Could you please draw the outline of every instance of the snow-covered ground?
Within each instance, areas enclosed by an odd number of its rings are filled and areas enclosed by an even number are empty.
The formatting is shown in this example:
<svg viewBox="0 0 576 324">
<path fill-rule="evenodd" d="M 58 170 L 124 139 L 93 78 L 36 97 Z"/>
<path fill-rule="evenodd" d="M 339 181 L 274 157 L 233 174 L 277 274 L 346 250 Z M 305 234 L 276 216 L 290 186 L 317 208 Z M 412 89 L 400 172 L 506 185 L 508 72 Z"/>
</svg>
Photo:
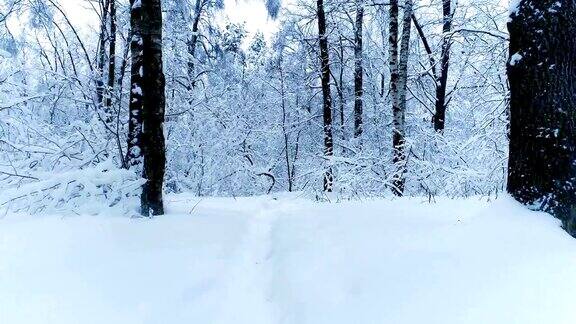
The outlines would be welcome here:
<svg viewBox="0 0 576 324">
<path fill-rule="evenodd" d="M 109 215 L 72 217 L 7 215 L 0 221 L 0 323 L 5 324 L 187 324 L 191 323 L 262 324 L 289 323 L 295 324 L 442 323 L 523 323 L 574 323 L 574 296 L 576 292 L 576 242 L 560 229 L 558 223 L 548 215 L 527 211 L 507 197 L 491 202 L 476 200 L 440 200 L 434 204 L 412 199 L 321 204 L 293 197 L 219 198 L 200 199 L 184 195 L 168 197 L 169 215 L 152 219 L 138 219 Z"/>
</svg>

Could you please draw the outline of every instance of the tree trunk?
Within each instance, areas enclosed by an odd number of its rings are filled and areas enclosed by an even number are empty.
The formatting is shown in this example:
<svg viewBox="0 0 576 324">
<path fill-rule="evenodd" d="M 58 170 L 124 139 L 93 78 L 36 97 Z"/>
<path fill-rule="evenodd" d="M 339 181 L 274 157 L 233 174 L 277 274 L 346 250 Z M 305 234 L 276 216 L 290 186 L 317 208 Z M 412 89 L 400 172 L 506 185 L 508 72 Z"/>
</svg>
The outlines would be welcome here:
<svg viewBox="0 0 576 324">
<path fill-rule="evenodd" d="M 396 178 L 393 187 L 397 190 L 396 194 L 402 197 L 405 187 L 405 178 L 407 157 L 405 143 L 405 121 L 408 72 L 407 70 L 409 57 L 409 49 L 411 32 L 412 0 L 406 0 L 404 6 L 402 35 L 400 49 L 398 72 L 398 108 L 394 115 L 394 148 L 395 154 L 394 159 L 394 163 L 397 167 Z"/>
<path fill-rule="evenodd" d="M 332 122 L 332 103 L 330 87 L 330 77 L 329 54 L 328 41 L 326 31 L 326 21 L 323 0 L 317 0 L 317 8 L 320 52 L 321 74 L 321 79 L 323 99 L 323 120 L 324 142 L 324 155 L 326 159 L 327 167 L 325 168 L 324 181 L 324 192 L 333 192 L 333 173 L 332 169 L 333 145 Z"/>
<path fill-rule="evenodd" d="M 511 94 L 510 103 L 510 151 L 507 188 L 511 195 L 521 202 L 551 213 L 562 220 L 564 228 L 572 235 L 576 237 L 576 55 L 576 3 L 572 1 L 542 0 L 522 0 L 512 15 L 508 26 L 510 33 L 510 59 L 508 65 L 508 74 Z"/>
<path fill-rule="evenodd" d="M 285 161 L 286 165 L 288 187 L 288 191 L 291 192 L 293 191 L 293 177 L 291 160 L 290 155 L 291 150 L 290 147 L 290 139 L 288 125 L 288 113 L 286 107 L 286 100 L 287 102 L 285 86 L 283 64 L 282 58 L 280 58 L 278 62 L 278 66 L 280 79 L 280 92 L 281 98 L 282 120 L 282 128 L 284 144 Z"/>
<path fill-rule="evenodd" d="M 384 28 L 384 23 L 379 26 L 381 26 L 381 33 L 380 33 L 382 41 L 382 51 L 383 55 L 387 50 L 390 54 L 390 47 L 387 48 L 386 40 L 389 39 L 389 35 L 386 34 L 391 30 L 386 31 L 386 28 Z M 385 88 L 386 86 L 386 77 L 384 72 L 380 72 L 380 97 L 383 97 L 387 93 Z M 383 22 L 386 22 L 386 12 L 383 8 L 379 8 L 377 12 L 378 12 L 379 19 Z M 389 57 L 388 63 L 390 63 L 390 59 Z M 387 23 L 390 23 L 389 19 Z M 396 37 L 397 40 L 397 34 Z"/>
<path fill-rule="evenodd" d="M 407 78 L 407 69 L 409 54 L 409 47 L 411 27 L 412 7 L 412 0 L 406 0 L 404 8 L 402 38 L 400 48 L 400 53 L 398 53 L 398 36 L 399 32 L 398 23 L 398 18 L 399 8 L 397 0 L 391 0 L 390 5 L 389 40 L 390 46 L 389 61 L 391 73 L 391 80 L 390 84 L 392 101 L 393 125 L 393 163 L 395 167 L 395 171 L 393 181 L 393 192 L 395 195 L 402 196 L 404 192 L 405 183 L 406 161 L 407 159 L 405 151 L 405 121 Z"/>
<path fill-rule="evenodd" d="M 110 0 L 100 0 L 99 3 L 102 10 L 100 26 L 100 31 L 98 45 L 98 49 L 97 66 L 96 70 L 98 74 L 96 77 L 96 103 L 99 110 L 104 105 L 104 96 L 105 90 L 103 78 L 104 78 L 104 69 L 106 57 L 105 58 L 106 50 L 106 41 L 108 33 L 107 29 L 107 25 L 109 5 Z M 108 111 L 102 111 L 105 115 L 104 120 L 108 120 L 110 115 Z"/>
<path fill-rule="evenodd" d="M 131 26 L 130 50 L 131 54 L 131 85 L 129 109 L 127 155 L 125 160 L 129 168 L 138 168 L 137 172 L 141 172 L 142 162 L 142 145 L 141 141 L 142 127 L 142 114 L 144 103 L 144 99 L 142 87 L 143 75 L 143 46 L 142 26 L 143 14 L 143 9 L 142 5 L 134 5 L 142 2 L 142 0 L 130 0 L 131 10 L 130 12 L 131 16 L 130 20 Z"/>
<path fill-rule="evenodd" d="M 363 35 L 364 5 L 364 0 L 356 0 L 356 9 L 355 32 L 355 44 L 354 48 L 355 64 L 354 80 L 355 92 L 354 119 L 354 138 L 360 138 L 363 132 L 363 97 Z"/>
<path fill-rule="evenodd" d="M 450 33 L 452 28 L 452 21 L 451 0 L 443 0 L 443 30 L 441 50 L 441 59 L 440 74 L 436 83 L 436 91 L 435 114 L 433 118 L 435 132 L 443 132 L 445 127 L 445 120 L 447 104 L 446 99 L 446 94 L 450 55 L 451 39 Z"/>
<path fill-rule="evenodd" d="M 114 93 L 116 70 L 116 35 L 117 31 L 116 18 L 116 0 L 110 0 L 110 24 L 109 47 L 109 56 L 108 69 L 107 94 L 105 106 L 107 111 L 112 112 L 112 98 Z M 112 120 L 112 114 L 110 114 L 110 123 Z"/>
<path fill-rule="evenodd" d="M 132 116 L 141 116 L 139 149 L 143 155 L 143 176 L 146 182 L 143 186 L 141 201 L 141 212 L 142 216 L 159 215 L 164 213 L 162 189 L 165 170 L 165 140 L 163 132 L 163 127 L 165 111 L 165 80 L 163 72 L 162 51 L 162 13 L 160 0 L 132 0 L 132 17 L 131 21 L 133 33 L 132 46 L 133 63 L 132 72 L 132 95 L 130 111 Z"/>
<path fill-rule="evenodd" d="M 399 28 L 398 22 L 399 10 L 398 0 L 390 0 L 389 13 L 389 32 L 388 36 L 389 42 L 389 54 L 388 54 L 390 73 L 390 92 L 393 116 L 394 121 L 393 130 L 393 149 L 394 163 L 396 163 L 397 149 L 396 149 L 401 139 L 397 136 L 396 122 L 399 109 L 398 96 L 399 81 L 398 66 L 398 50 Z M 393 187 L 393 192 L 397 194 L 398 190 Z"/>
<path fill-rule="evenodd" d="M 343 38 L 340 34 L 339 41 L 338 52 L 339 66 L 338 81 L 335 80 L 338 97 L 339 115 L 339 119 L 340 137 L 342 141 L 346 140 L 345 112 L 345 108 L 344 85 L 344 71 L 345 65 Z"/>
<path fill-rule="evenodd" d="M 199 24 L 201 16 L 202 6 L 202 0 L 196 0 L 193 20 L 192 25 L 192 34 L 189 40 L 187 45 L 188 49 L 188 76 L 189 74 L 191 88 L 195 86 L 195 63 L 196 49 L 198 38 Z"/>
</svg>

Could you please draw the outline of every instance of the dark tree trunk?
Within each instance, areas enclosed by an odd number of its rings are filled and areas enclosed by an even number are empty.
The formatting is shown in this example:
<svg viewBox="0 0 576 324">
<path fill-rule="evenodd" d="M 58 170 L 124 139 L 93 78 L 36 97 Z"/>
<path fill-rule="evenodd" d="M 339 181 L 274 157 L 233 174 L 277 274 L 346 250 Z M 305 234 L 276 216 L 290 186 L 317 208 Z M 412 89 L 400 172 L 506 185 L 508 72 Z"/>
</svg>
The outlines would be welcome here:
<svg viewBox="0 0 576 324">
<path fill-rule="evenodd" d="M 107 110 L 111 112 L 112 102 L 112 98 L 114 93 L 116 70 L 116 35 L 117 31 L 116 18 L 116 0 L 110 0 L 110 24 L 109 47 L 108 77 L 107 84 L 108 88 L 105 107 L 106 105 Z M 112 116 L 110 113 L 110 119 Z"/>
<path fill-rule="evenodd" d="M 398 0 L 391 0 L 389 8 L 389 57 L 390 79 L 390 92 L 392 105 L 393 119 L 393 162 L 395 165 L 395 173 L 399 172 L 396 167 L 400 154 L 399 150 L 403 145 L 403 134 L 401 134 L 397 128 L 397 125 L 399 117 L 399 99 L 398 94 L 399 82 L 398 59 L 398 52 L 399 24 L 398 26 L 399 7 Z M 392 192 L 397 195 L 402 195 L 403 189 L 403 184 L 399 181 L 399 175 L 394 174 L 393 185 Z"/>
<path fill-rule="evenodd" d="M 108 69 L 107 92 L 105 103 L 105 110 L 108 112 L 106 118 L 106 123 L 112 127 L 115 116 L 116 118 L 115 128 L 113 132 L 116 142 L 119 154 L 119 158 L 122 166 L 122 168 L 127 168 L 126 162 L 122 147 L 122 143 L 120 131 L 120 115 L 121 109 L 114 110 L 114 100 L 119 98 L 120 96 L 117 97 L 115 92 L 116 84 L 116 57 L 117 23 L 116 0 L 110 0 L 110 21 L 109 25 L 110 31 L 108 53 Z M 118 88 L 121 93 L 122 85 L 121 80 Z"/>
<path fill-rule="evenodd" d="M 194 12 L 194 16 L 192 24 L 192 34 L 189 40 L 187 45 L 189 58 L 188 59 L 188 76 L 189 74 L 191 88 L 195 86 L 195 63 L 196 49 L 199 36 L 198 34 L 200 18 L 201 18 L 203 0 L 196 0 Z"/>
<path fill-rule="evenodd" d="M 445 127 L 446 108 L 447 108 L 446 96 L 447 82 L 448 77 L 450 56 L 451 38 L 450 34 L 452 27 L 452 21 L 451 0 L 443 0 L 443 33 L 441 49 L 441 59 L 440 74 L 436 82 L 436 91 L 435 114 L 433 118 L 435 132 L 443 132 Z"/>
<path fill-rule="evenodd" d="M 141 212 L 142 216 L 159 215 L 164 213 L 162 189 L 165 170 L 165 140 L 163 132 L 163 127 L 165 111 L 165 80 L 163 72 L 162 51 L 162 13 L 160 0 L 141 0 L 141 7 L 136 6 L 132 3 L 132 15 L 131 19 L 133 34 L 132 47 L 132 96 L 130 106 L 131 117 L 141 117 L 137 145 L 132 147 L 136 152 L 129 153 L 142 153 L 142 162 L 143 176 L 146 182 L 143 186 L 141 201 Z M 134 123 L 136 127 L 132 131 L 138 130 L 137 119 Z"/>
<path fill-rule="evenodd" d="M 324 155 L 326 159 L 327 166 L 325 170 L 324 179 L 324 192 L 332 192 L 333 188 L 333 173 L 331 165 L 332 164 L 333 148 L 332 119 L 332 103 L 330 87 L 330 74 L 329 55 L 328 40 L 326 32 L 326 20 L 323 0 L 317 0 L 317 8 L 320 52 L 321 74 L 321 78 L 323 98 L 323 120 L 324 142 Z"/>
<path fill-rule="evenodd" d="M 143 72 L 143 38 L 142 34 L 143 6 L 133 6 L 140 0 L 130 0 L 131 10 L 131 36 L 130 40 L 131 62 L 131 83 L 129 109 L 128 132 L 128 137 L 126 163 L 129 168 L 136 167 L 141 169 L 142 161 L 142 145 L 141 141 L 142 127 L 142 114 L 144 102 L 144 98 L 142 88 L 143 75 L 140 74 Z"/>
<path fill-rule="evenodd" d="M 540 0 L 522 0 L 508 25 L 510 33 L 510 59 L 508 65 L 508 74 L 511 94 L 510 103 L 510 151 L 507 188 L 511 195 L 521 202 L 551 213 L 563 221 L 563 225 L 571 235 L 576 236 L 576 52 L 576 1 Z"/>
<path fill-rule="evenodd" d="M 97 71 L 98 75 L 96 77 L 96 102 L 98 109 L 101 109 L 104 103 L 105 86 L 104 79 L 104 67 L 106 63 L 106 41 L 108 36 L 107 25 L 109 6 L 109 0 L 100 0 L 99 3 L 102 10 L 101 20 L 100 25 L 100 31 L 98 43 Z M 105 121 L 109 119 L 109 112 L 104 110 L 105 117 Z"/>
<path fill-rule="evenodd" d="M 338 96 L 338 103 L 340 137 L 342 141 L 346 140 L 345 112 L 344 82 L 344 71 L 345 65 L 343 37 L 340 34 L 338 45 L 338 58 L 339 62 L 338 67 L 339 67 L 338 80 L 335 80 L 335 83 Z"/>
<path fill-rule="evenodd" d="M 355 32 L 355 44 L 354 49 L 355 65 L 354 80 L 355 94 L 354 117 L 354 138 L 360 138 L 363 132 L 363 65 L 363 31 L 364 9 L 364 0 L 356 0 L 356 9 Z"/>
</svg>

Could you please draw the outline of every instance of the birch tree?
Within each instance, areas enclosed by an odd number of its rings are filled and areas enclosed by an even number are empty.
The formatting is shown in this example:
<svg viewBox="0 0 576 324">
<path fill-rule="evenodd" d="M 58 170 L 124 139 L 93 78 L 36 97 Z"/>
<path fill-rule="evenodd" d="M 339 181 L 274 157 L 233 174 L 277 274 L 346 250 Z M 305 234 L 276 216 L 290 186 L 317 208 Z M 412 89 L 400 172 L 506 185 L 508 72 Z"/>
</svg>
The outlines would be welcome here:
<svg viewBox="0 0 576 324">
<path fill-rule="evenodd" d="M 400 42 L 400 49 L 398 49 L 399 25 L 398 27 L 399 13 L 399 5 L 397 0 L 390 1 L 389 18 L 389 57 L 390 73 L 391 77 L 390 82 L 390 89 L 392 101 L 393 127 L 393 163 L 395 166 L 395 172 L 392 186 L 392 190 L 395 195 L 402 196 L 405 188 L 406 157 L 405 146 L 406 142 L 405 137 L 406 91 L 407 93 L 408 65 L 412 12 L 412 0 L 406 0 L 404 4 L 404 9 L 402 23 L 402 34 Z"/>
</svg>

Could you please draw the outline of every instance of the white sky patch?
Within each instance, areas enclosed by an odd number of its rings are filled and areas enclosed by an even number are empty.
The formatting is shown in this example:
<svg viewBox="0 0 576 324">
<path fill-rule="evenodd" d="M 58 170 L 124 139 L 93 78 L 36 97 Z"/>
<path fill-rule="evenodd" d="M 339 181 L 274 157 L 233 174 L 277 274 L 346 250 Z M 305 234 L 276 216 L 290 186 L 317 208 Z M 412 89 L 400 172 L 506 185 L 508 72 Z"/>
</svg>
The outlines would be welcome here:
<svg viewBox="0 0 576 324">
<path fill-rule="evenodd" d="M 521 0 L 510 0 L 509 5 L 509 12 L 510 16 L 515 15 L 518 13 L 519 8 Z"/>
<path fill-rule="evenodd" d="M 67 13 L 68 17 L 73 24 L 82 28 L 87 25 L 92 27 L 97 26 L 98 22 L 98 17 L 96 13 L 88 1 L 84 0 L 59 0 L 62 9 Z M 98 6 L 95 2 L 93 6 Z"/>
<path fill-rule="evenodd" d="M 278 21 L 271 19 L 268 15 L 265 5 L 265 0 L 225 0 L 225 7 L 224 12 L 232 22 L 239 23 L 245 22 L 245 27 L 249 33 L 254 33 L 260 31 L 268 38 L 278 29 Z"/>
<path fill-rule="evenodd" d="M 98 26 L 98 16 L 87 0 L 56 0 L 55 3 L 57 3 L 73 26 L 81 35 L 94 33 Z M 27 13 L 21 16 L 12 16 L 8 19 L 7 24 L 11 33 L 17 36 L 24 34 L 30 28 L 29 21 L 30 17 Z M 54 17 L 61 25 L 65 23 L 61 13 L 57 10 L 53 10 Z"/>
<path fill-rule="evenodd" d="M 249 35 L 246 37 L 244 46 L 248 46 L 253 34 L 257 32 L 262 32 L 266 40 L 270 41 L 275 32 L 279 29 L 280 16 L 275 20 L 269 17 L 265 4 L 265 0 L 225 0 L 225 9 L 218 14 L 215 23 L 224 28 L 226 21 L 228 21 L 239 24 L 243 24 Z M 98 10 L 96 1 L 86 0 L 55 0 L 66 15 L 68 19 L 83 39 L 99 31 L 99 17 L 96 11 Z M 14 16 L 8 20 L 8 26 L 13 34 L 17 36 L 24 35 L 29 27 L 28 22 L 29 17 L 27 15 L 18 17 Z M 58 10 L 54 10 L 55 17 L 60 24 L 65 24 L 61 14 Z M 284 0 L 283 5 L 292 2 L 291 0 Z"/>
<path fill-rule="evenodd" d="M 220 15 L 220 22 L 224 22 L 228 18 L 231 22 L 238 23 L 245 23 L 245 27 L 250 34 L 260 31 L 268 38 L 278 29 L 279 21 L 269 18 L 265 5 L 265 0 L 225 0 L 225 6 L 223 14 Z M 97 27 L 98 22 L 98 18 L 88 1 L 84 0 L 60 0 L 62 7 L 68 15 L 73 24 L 77 26 L 84 26 L 88 25 L 93 28 Z"/>
</svg>

